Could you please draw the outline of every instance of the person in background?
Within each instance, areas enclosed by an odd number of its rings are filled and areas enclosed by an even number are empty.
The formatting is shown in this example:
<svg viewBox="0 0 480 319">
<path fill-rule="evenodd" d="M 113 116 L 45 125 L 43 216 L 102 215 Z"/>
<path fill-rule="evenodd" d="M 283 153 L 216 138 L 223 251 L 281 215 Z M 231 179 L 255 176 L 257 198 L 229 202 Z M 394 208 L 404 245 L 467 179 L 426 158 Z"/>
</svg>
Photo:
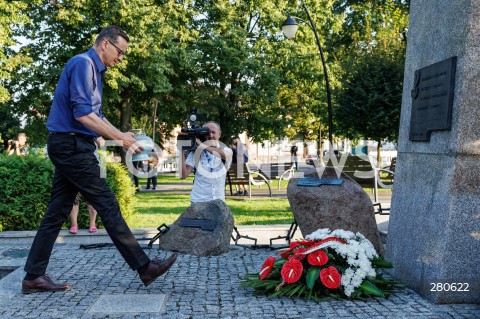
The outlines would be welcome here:
<svg viewBox="0 0 480 319">
<path fill-rule="evenodd" d="M 207 137 L 206 141 L 202 143 L 197 137 L 196 141 L 197 145 L 197 150 L 188 154 L 187 158 L 181 157 L 181 170 L 180 179 L 186 179 L 195 168 L 195 174 L 194 183 L 190 198 L 192 204 L 199 202 L 206 202 L 218 199 L 225 201 L 225 183 L 226 175 L 232 159 L 232 150 L 228 147 L 220 144 L 219 140 L 221 135 L 221 129 L 219 124 L 213 121 L 209 121 L 202 126 L 209 128 L 210 133 Z"/>
<path fill-rule="evenodd" d="M 132 233 L 123 217 L 116 197 L 101 174 L 101 169 L 95 153 L 95 137 L 103 136 L 113 140 L 121 141 L 124 149 L 138 155 L 143 149 L 131 132 L 122 132 L 113 126 L 105 117 L 102 110 L 102 80 L 107 67 L 113 67 L 122 61 L 128 48 L 129 38 L 123 30 L 116 26 L 109 26 L 102 29 L 98 35 L 93 46 L 86 52 L 75 56 L 68 61 L 59 79 L 46 125 L 49 132 L 48 141 L 48 155 L 55 168 L 52 186 L 50 203 L 37 232 L 24 267 L 26 274 L 22 282 L 22 292 L 26 294 L 38 292 L 64 291 L 72 289 L 69 283 L 55 283 L 46 272 L 53 248 L 58 235 L 71 210 L 78 191 L 93 206 L 98 213 L 110 237 L 121 255 L 132 270 L 137 271 L 144 285 L 148 286 L 160 276 L 166 273 L 176 260 L 178 254 L 174 253 L 168 258 L 163 260 L 149 258 Z M 93 271 L 103 271 L 96 267 Z"/>
<path fill-rule="evenodd" d="M 144 168 L 143 167 L 143 161 L 134 161 L 133 164 L 134 168 L 141 172 L 143 172 Z M 133 173 L 133 178 L 136 190 L 137 193 L 141 188 L 140 186 L 139 188 L 139 181 L 138 177 L 134 174 Z"/>
<path fill-rule="evenodd" d="M 29 154 L 29 147 L 27 143 L 26 144 L 27 138 L 25 133 L 19 133 L 16 141 L 9 141 L 7 150 L 7 154 L 9 155 L 13 155 L 24 156 Z"/>
<path fill-rule="evenodd" d="M 81 193 L 77 193 L 70 215 L 71 222 L 71 226 L 68 233 L 74 234 L 78 234 L 78 218 L 79 206 L 81 201 L 83 197 L 82 197 Z M 89 212 L 89 232 L 92 233 L 97 232 L 96 221 L 97 211 L 87 202 L 87 208 Z M 105 145 L 105 140 L 101 137 L 97 137 L 95 140 L 96 149 L 94 153 L 98 161 L 100 161 L 100 156 L 97 150 Z"/>
<path fill-rule="evenodd" d="M 233 153 L 232 156 L 232 164 L 236 164 L 238 166 L 243 166 L 243 164 L 248 162 L 248 151 L 246 147 L 241 141 L 239 137 L 240 136 L 234 136 L 231 148 Z M 245 184 L 240 184 L 242 185 L 237 185 L 237 192 L 233 195 L 236 196 L 247 196 L 249 195 Z"/>
<path fill-rule="evenodd" d="M 290 151 L 291 155 L 291 160 L 292 162 L 295 166 L 295 170 L 298 170 L 298 159 L 297 154 L 298 148 L 295 143 L 292 146 Z"/>
<path fill-rule="evenodd" d="M 71 224 L 69 231 L 70 234 L 77 234 L 79 229 L 78 226 L 78 221 L 79 206 L 82 199 L 82 194 L 78 193 L 75 199 L 75 201 L 70 214 Z M 89 233 L 93 233 L 97 232 L 96 221 L 97 212 L 96 211 L 91 205 L 87 203 L 87 208 L 89 212 Z"/>
<path fill-rule="evenodd" d="M 155 190 L 157 185 L 157 172 L 158 158 L 155 156 L 151 156 L 148 162 L 148 172 L 150 172 L 154 171 L 154 175 L 151 177 L 147 179 L 147 184 L 146 189 L 150 189 L 150 185 L 152 184 L 152 189 Z"/>
</svg>

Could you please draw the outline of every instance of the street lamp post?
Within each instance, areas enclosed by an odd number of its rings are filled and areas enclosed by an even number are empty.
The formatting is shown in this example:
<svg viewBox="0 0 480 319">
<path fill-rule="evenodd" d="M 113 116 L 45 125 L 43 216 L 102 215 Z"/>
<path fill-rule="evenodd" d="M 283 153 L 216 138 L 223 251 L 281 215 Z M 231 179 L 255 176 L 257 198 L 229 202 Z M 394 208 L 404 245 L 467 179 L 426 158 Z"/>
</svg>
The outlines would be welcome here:
<svg viewBox="0 0 480 319">
<path fill-rule="evenodd" d="M 302 0 L 302 5 L 308 17 L 309 21 L 309 25 L 314 33 L 319 50 L 324 72 L 325 81 L 327 97 L 328 128 L 329 149 L 331 153 L 333 146 L 333 141 L 332 132 L 333 128 L 332 111 L 331 94 L 328 75 L 322 47 L 320 43 L 319 37 L 317 33 L 315 25 L 312 20 L 309 12 L 305 4 Z M 294 37 L 298 29 L 298 24 L 292 16 L 289 16 L 282 25 L 282 30 L 285 36 L 289 39 Z"/>
<path fill-rule="evenodd" d="M 154 111 L 152 127 L 152 138 L 155 143 L 155 131 L 156 127 L 155 129 L 156 116 L 157 110 L 159 103 L 158 101 L 157 101 L 154 107 Z"/>
</svg>

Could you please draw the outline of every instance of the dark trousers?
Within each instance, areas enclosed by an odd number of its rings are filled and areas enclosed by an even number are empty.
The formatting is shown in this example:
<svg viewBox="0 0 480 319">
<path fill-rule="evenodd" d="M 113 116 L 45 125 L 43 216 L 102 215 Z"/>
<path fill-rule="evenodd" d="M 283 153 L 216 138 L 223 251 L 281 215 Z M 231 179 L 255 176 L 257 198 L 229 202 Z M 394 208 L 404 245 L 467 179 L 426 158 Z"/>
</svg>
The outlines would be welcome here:
<svg viewBox="0 0 480 319">
<path fill-rule="evenodd" d="M 152 176 L 152 177 L 147 179 L 147 184 L 146 189 L 150 189 L 150 184 L 152 181 L 152 185 L 153 189 L 155 189 L 157 185 L 157 176 Z"/>
<path fill-rule="evenodd" d="M 115 196 L 106 183 L 105 179 L 100 177 L 100 167 L 94 153 L 95 149 L 93 138 L 80 137 L 71 135 L 51 134 L 48 139 L 48 154 L 55 167 L 55 172 L 52 185 L 51 198 L 47 211 L 41 223 L 29 253 L 24 269 L 28 274 L 41 275 L 45 274 L 54 244 L 63 224 L 69 217 L 77 192 L 81 193 L 87 202 L 91 204 L 98 213 L 109 236 L 131 269 L 136 270 L 150 261 L 131 232 L 122 215 Z"/>
</svg>

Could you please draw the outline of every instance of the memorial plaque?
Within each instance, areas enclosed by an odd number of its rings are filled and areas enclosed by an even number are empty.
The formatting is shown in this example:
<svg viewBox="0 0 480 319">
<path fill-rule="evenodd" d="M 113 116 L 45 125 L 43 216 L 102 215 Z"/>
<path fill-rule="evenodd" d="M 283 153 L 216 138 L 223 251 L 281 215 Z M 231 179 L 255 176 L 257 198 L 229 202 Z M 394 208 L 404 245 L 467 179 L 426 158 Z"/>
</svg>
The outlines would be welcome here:
<svg viewBox="0 0 480 319">
<path fill-rule="evenodd" d="M 341 186 L 343 183 L 343 179 L 323 178 L 306 177 L 299 179 L 299 180 L 297 184 L 298 186 L 313 187 L 318 187 L 322 185 L 328 185 Z"/>
<path fill-rule="evenodd" d="M 457 57 L 452 57 L 443 61 L 436 63 L 415 71 L 414 80 L 414 88 L 411 93 L 412 103 L 410 130 L 409 137 L 410 141 L 430 141 L 430 135 L 432 131 L 441 130 L 451 130 L 451 124 L 452 112 L 454 93 L 456 65 Z"/>
<path fill-rule="evenodd" d="M 216 226 L 216 221 L 214 220 L 200 219 L 194 219 L 180 218 L 180 221 L 179 226 L 184 227 L 190 227 L 199 228 L 203 230 L 209 231 L 213 231 L 214 230 Z"/>
</svg>

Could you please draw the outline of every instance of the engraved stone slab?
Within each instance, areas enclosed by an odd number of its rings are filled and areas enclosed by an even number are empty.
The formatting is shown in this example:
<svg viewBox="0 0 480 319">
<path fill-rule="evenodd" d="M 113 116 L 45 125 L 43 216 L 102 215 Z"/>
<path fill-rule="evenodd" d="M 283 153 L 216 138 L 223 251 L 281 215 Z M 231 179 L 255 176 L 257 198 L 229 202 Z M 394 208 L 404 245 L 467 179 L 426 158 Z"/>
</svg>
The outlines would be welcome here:
<svg viewBox="0 0 480 319">
<path fill-rule="evenodd" d="M 126 294 L 122 295 L 101 295 L 88 311 L 90 313 L 107 313 L 111 314 L 130 313 L 153 313 L 160 314 L 166 302 L 166 294 Z"/>
<path fill-rule="evenodd" d="M 195 203 L 186 209 L 174 223 L 170 225 L 170 230 L 160 237 L 159 242 L 160 249 L 168 251 L 175 251 L 198 256 L 215 256 L 220 255 L 229 251 L 231 236 L 233 230 L 234 222 L 233 214 L 226 204 L 222 200 L 218 199 L 213 201 L 199 203 Z"/>
<path fill-rule="evenodd" d="M 414 80 L 414 87 L 411 93 L 412 100 L 412 104 L 410 128 L 410 141 L 424 141 L 428 142 L 430 139 L 430 133 L 435 130 L 451 130 L 452 111 L 455 85 L 456 57 L 455 56 L 415 71 Z"/>
</svg>

